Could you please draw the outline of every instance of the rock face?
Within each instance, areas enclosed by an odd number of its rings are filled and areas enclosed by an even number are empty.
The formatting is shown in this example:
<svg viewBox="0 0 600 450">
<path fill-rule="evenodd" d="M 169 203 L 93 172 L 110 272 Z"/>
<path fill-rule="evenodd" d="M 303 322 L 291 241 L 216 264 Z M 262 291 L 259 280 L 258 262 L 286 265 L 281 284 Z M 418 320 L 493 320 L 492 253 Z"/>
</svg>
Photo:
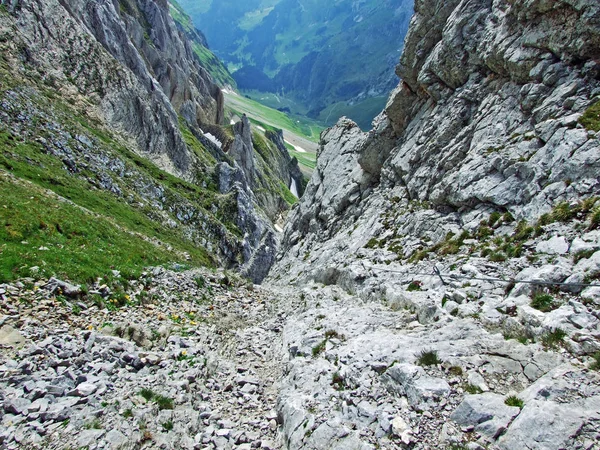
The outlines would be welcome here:
<svg viewBox="0 0 600 450">
<path fill-rule="evenodd" d="M 323 133 L 317 166 L 303 198 L 289 216 L 277 264 L 269 277 L 273 284 L 305 286 L 307 300 L 313 288 L 318 299 L 309 300 L 306 312 L 284 329 L 284 342 L 290 350 L 290 369 L 280 399 L 284 434 L 290 448 L 372 448 L 394 448 L 401 443 L 422 448 L 594 448 L 599 431 L 595 407 L 599 381 L 590 357 L 600 358 L 598 291 L 598 228 L 600 221 L 600 143 L 596 127 L 581 119 L 598 101 L 600 93 L 600 5 L 594 1 L 422 1 L 417 1 L 398 72 L 402 80 L 368 134 L 345 118 Z M 438 354 L 437 369 L 417 367 L 432 354 Z M 558 407 L 551 392 L 569 392 Z M 346 340 L 331 339 L 332 332 L 343 333 Z M 388 395 L 401 398 L 392 408 Z M 403 320 L 395 312 L 408 314 Z"/>
<path fill-rule="evenodd" d="M 600 67 L 597 63 L 600 13 L 595 2 L 559 2 L 551 6 L 544 2 L 420 2 L 415 3 L 416 12 L 406 42 L 406 48 L 397 72 L 403 79 L 370 134 L 361 133 L 346 119 L 324 134 L 321 157 L 307 196 L 292 216 L 284 241 L 284 253 L 295 252 L 301 239 L 303 247 L 309 247 L 311 241 L 326 241 L 341 228 L 349 228 L 359 215 L 380 214 L 386 201 L 395 200 L 390 206 L 397 210 L 418 203 L 425 207 L 413 214 L 402 216 L 401 233 L 438 240 L 445 230 L 476 226 L 485 213 L 510 211 L 516 219 L 533 218 L 549 211 L 556 202 L 598 194 L 598 141 L 595 133 L 582 127 L 577 120 L 598 94 L 600 87 Z M 431 224 L 430 214 L 440 226 Z M 423 226 L 425 215 L 431 225 Z"/>
<path fill-rule="evenodd" d="M 19 34 L 24 36 L 29 60 L 42 77 L 53 78 L 59 85 L 67 78 L 66 88 L 76 88 L 80 96 L 90 96 L 109 125 L 122 131 L 138 145 L 139 150 L 171 172 L 190 178 L 194 161 L 179 131 L 177 114 L 182 114 L 191 124 L 218 123 L 222 117 L 222 94 L 206 72 L 201 68 L 192 52 L 188 42 L 178 30 L 169 15 L 165 4 L 151 0 L 145 1 L 124 0 L 120 2 L 58 2 L 16 1 L 11 3 L 10 8 L 16 16 Z"/>
</svg>

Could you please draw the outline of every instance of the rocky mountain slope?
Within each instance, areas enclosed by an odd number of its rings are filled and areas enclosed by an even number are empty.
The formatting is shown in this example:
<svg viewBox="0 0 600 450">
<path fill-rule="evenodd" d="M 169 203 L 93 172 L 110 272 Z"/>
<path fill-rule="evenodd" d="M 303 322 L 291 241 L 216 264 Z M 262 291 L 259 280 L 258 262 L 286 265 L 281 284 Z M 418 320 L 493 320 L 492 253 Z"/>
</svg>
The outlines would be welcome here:
<svg viewBox="0 0 600 450">
<path fill-rule="evenodd" d="M 371 132 L 365 133 L 346 118 L 323 134 L 317 167 L 303 197 L 290 213 L 277 263 L 263 287 L 254 286 L 223 270 L 154 267 L 132 276 L 115 269 L 85 287 L 49 277 L 45 263 L 16 273 L 21 279 L 0 285 L 0 445 L 10 449 L 24 448 L 397 449 L 597 450 L 600 439 L 600 191 L 599 183 L 600 7 L 594 0 L 529 1 L 418 0 L 398 71 L 403 79 Z M 30 91 L 43 92 L 38 84 L 3 90 L 3 121 L 12 125 L 2 138 L 16 150 L 5 152 L 0 180 L 6 212 L 16 210 L 8 193 L 22 199 L 21 205 L 90 217 L 92 212 L 48 191 L 74 189 L 67 176 L 51 176 L 52 161 L 69 166 L 73 155 L 99 146 L 102 166 L 88 156 L 92 170 L 83 173 L 98 184 L 106 180 L 98 168 L 113 167 L 109 151 L 118 138 L 86 132 L 82 118 L 66 130 L 63 115 L 76 112 L 66 105 L 49 113 Z M 276 212 L 261 195 L 261 181 L 253 176 L 262 159 L 249 157 L 252 146 L 266 162 L 273 147 L 253 136 L 246 119 L 212 136 L 230 135 L 228 159 L 217 165 L 219 188 L 238 184 L 240 193 L 230 210 L 254 195 L 265 211 Z M 60 248 L 63 258 L 83 249 L 79 229 L 55 216 L 49 221 L 26 226 L 15 220 L 4 222 L 2 256 L 17 245 L 49 255 Z M 41 123 L 47 124 L 47 159 L 24 147 L 25 136 Z M 109 184 L 118 192 L 132 167 L 150 168 L 131 156 L 130 163 Z M 248 259 L 263 269 L 273 243 L 264 238 L 264 247 Z M 164 184 L 180 193 L 191 186 L 161 171 Z M 221 194 L 206 198 L 205 211 L 220 211 Z M 40 234 L 46 239 L 69 235 L 52 246 L 34 239 Z M 2 58 L 2 70 L 11 75 L 11 58 Z M 192 189 L 181 201 L 193 200 L 200 192 Z M 113 233 L 105 228 L 96 231 L 98 240 Z M 3 26 L 18 16 L 0 14 Z M 287 166 L 266 163 L 276 174 Z M 142 174 L 134 175 L 135 185 L 144 185 Z M 195 211 L 182 206 L 176 216 Z M 177 242 L 159 248 L 182 249 Z M 188 125 L 182 136 L 196 136 Z"/>
<path fill-rule="evenodd" d="M 253 137 L 247 121 L 238 127 L 224 126 L 223 94 L 203 66 L 196 51 L 170 16 L 167 2 L 123 0 L 115 3 L 47 2 L 26 1 L 3 2 L 0 19 L 2 28 L 2 107 L 3 165 L 5 170 L 21 179 L 29 180 L 62 196 L 69 191 L 67 198 L 77 205 L 113 219 L 134 233 L 143 221 L 154 239 L 176 241 L 179 251 L 190 245 L 203 255 L 200 262 L 238 268 L 258 282 L 264 277 L 274 257 L 275 232 L 272 224 L 294 199 L 288 189 L 296 169 L 285 148 L 277 148 L 276 143 Z M 90 189 L 105 193 L 112 209 L 108 210 L 91 197 L 86 200 L 80 194 Z M 42 255 L 33 255 L 30 266 L 39 266 Z M 15 143 L 23 144 L 14 152 Z"/>
<path fill-rule="evenodd" d="M 323 134 L 318 164 L 302 201 L 290 214 L 273 282 L 302 286 L 314 283 L 340 286 L 347 294 L 318 302 L 317 307 L 292 321 L 283 333 L 291 355 L 280 403 L 284 436 L 290 448 L 345 448 L 398 447 L 419 448 L 584 449 L 598 448 L 598 410 L 600 342 L 600 250 L 599 118 L 600 74 L 598 46 L 600 35 L 600 7 L 593 1 L 417 1 L 398 72 L 402 80 L 372 131 L 366 134 L 346 118 Z M 317 355 L 309 365 L 304 358 Z"/>
<path fill-rule="evenodd" d="M 204 1 L 182 0 L 181 5 L 205 33 L 216 54 L 228 64 L 241 89 L 276 93 L 284 99 L 278 107 L 288 107 L 295 113 L 305 114 L 333 124 L 341 112 L 353 110 L 360 125 L 368 129 L 373 118 L 380 111 L 396 82 L 393 70 L 402 50 L 402 44 L 412 12 L 412 0 L 363 1 L 346 0 L 325 4 L 319 1 L 274 0 L 266 1 Z"/>
</svg>

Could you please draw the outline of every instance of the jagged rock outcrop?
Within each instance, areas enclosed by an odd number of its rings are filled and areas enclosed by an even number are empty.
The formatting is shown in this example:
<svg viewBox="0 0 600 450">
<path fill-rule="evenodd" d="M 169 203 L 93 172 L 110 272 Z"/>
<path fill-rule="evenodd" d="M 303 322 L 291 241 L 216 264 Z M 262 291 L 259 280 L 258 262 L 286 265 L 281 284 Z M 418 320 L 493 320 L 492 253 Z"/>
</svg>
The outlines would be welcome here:
<svg viewBox="0 0 600 450">
<path fill-rule="evenodd" d="M 178 113 L 194 125 L 204 122 L 216 123 L 222 119 L 222 93 L 198 63 L 188 43 L 177 29 L 169 15 L 166 5 L 151 0 L 139 1 L 124 0 L 120 2 L 50 2 L 22 1 L 12 2 L 10 8 L 16 18 L 17 33 L 26 43 L 26 59 L 42 77 L 65 90 L 68 95 L 79 95 L 91 98 L 93 106 L 109 125 L 123 132 L 151 159 L 171 172 L 189 179 L 193 178 L 194 157 L 187 148 L 179 130 Z"/>
<path fill-rule="evenodd" d="M 595 448 L 600 429 L 596 410 L 600 381 L 596 371 L 600 357 L 600 314 L 597 281 L 600 277 L 598 229 L 600 222 L 600 144 L 597 127 L 581 117 L 598 119 L 592 108 L 600 97 L 600 5 L 594 1 L 452 1 L 418 0 L 398 71 L 402 81 L 368 134 L 345 118 L 323 133 L 317 167 L 301 202 L 290 214 L 278 261 L 269 279 L 274 283 L 295 283 L 308 295 L 315 289 L 314 309 L 309 308 L 283 331 L 289 351 L 289 372 L 282 384 L 279 406 L 286 442 L 290 448 L 370 448 L 376 443 L 379 448 L 491 448 L 507 450 L 519 445 L 534 449 Z M 339 285 L 349 296 L 315 284 Z M 385 399 L 390 393 L 397 398 L 396 403 Z M 558 391 L 571 393 L 559 399 Z"/>
<path fill-rule="evenodd" d="M 346 119 L 324 134 L 319 162 L 306 196 L 290 218 L 281 254 L 297 256 L 330 239 L 340 230 L 351 228 L 359 216 L 377 216 L 392 206 L 396 213 L 397 235 L 406 235 L 407 253 L 421 245 L 418 240 L 441 240 L 447 233 L 461 228 L 475 229 L 483 217 L 493 211 L 509 212 L 517 219 L 533 219 L 550 210 L 557 202 L 597 194 L 600 190 L 598 178 L 598 140 L 595 132 L 584 128 L 578 121 L 584 111 L 595 102 L 600 90 L 600 70 L 598 49 L 600 12 L 596 3 L 564 1 L 549 4 L 537 1 L 514 4 L 510 2 L 416 2 L 416 11 L 398 72 L 403 81 L 392 95 L 385 111 L 377 120 L 371 133 L 363 133 Z M 416 211 L 401 213 L 409 204 L 422 206 Z M 383 230 L 375 226 L 368 237 L 376 236 Z"/>
</svg>

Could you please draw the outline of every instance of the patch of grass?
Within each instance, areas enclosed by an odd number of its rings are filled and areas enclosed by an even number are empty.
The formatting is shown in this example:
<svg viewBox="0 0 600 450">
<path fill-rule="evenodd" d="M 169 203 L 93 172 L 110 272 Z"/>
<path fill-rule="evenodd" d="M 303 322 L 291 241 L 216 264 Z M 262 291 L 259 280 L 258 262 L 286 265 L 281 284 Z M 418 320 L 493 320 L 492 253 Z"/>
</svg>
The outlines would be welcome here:
<svg viewBox="0 0 600 450">
<path fill-rule="evenodd" d="M 344 377 L 339 374 L 339 372 L 334 372 L 332 376 L 332 380 L 331 384 L 336 390 L 341 391 L 346 389 L 346 385 Z"/>
<path fill-rule="evenodd" d="M 553 296 L 549 294 L 545 293 L 538 293 L 533 296 L 530 303 L 530 306 L 540 311 L 545 312 L 549 312 L 553 310 L 559 308 Z"/>
<path fill-rule="evenodd" d="M 150 401 L 155 397 L 155 393 L 150 389 L 146 388 L 144 388 L 137 394 L 139 395 L 145 399 L 146 401 Z"/>
<path fill-rule="evenodd" d="M 449 372 L 451 375 L 458 376 L 462 376 L 463 374 L 463 369 L 459 366 L 452 366 L 451 368 L 450 366 Z"/>
<path fill-rule="evenodd" d="M 6 282 L 19 278 L 35 275 L 41 277 L 55 276 L 77 282 L 86 283 L 107 275 L 115 268 L 133 277 L 139 275 L 146 266 L 163 264 L 184 259 L 176 251 L 157 246 L 150 242 L 137 232 L 130 231 L 116 224 L 113 218 L 97 215 L 68 202 L 62 201 L 31 185 L 16 181 L 0 173 L 0 237 L 2 256 L 0 260 L 0 282 Z M 209 262 L 205 251 L 192 250 L 194 262 L 201 266 Z M 37 274 L 31 272 L 30 267 L 39 267 Z M 141 222 L 146 220 L 139 216 L 137 220 Z"/>
<path fill-rule="evenodd" d="M 524 404 L 523 400 L 519 398 L 516 396 L 510 396 L 505 399 L 505 405 L 513 407 L 517 407 L 521 409 L 523 408 Z"/>
<path fill-rule="evenodd" d="M 421 366 L 431 366 L 439 364 L 442 362 L 439 358 L 437 352 L 434 350 L 423 350 L 418 354 L 417 359 L 417 364 Z"/>
<path fill-rule="evenodd" d="M 594 230 L 600 228 L 600 207 L 596 207 L 589 215 L 589 219 L 590 223 L 589 228 L 590 230 Z"/>
<path fill-rule="evenodd" d="M 133 412 L 131 408 L 129 408 L 125 410 L 122 415 L 125 419 L 133 417 Z"/>
<path fill-rule="evenodd" d="M 503 262 L 507 260 L 507 256 L 504 253 L 500 252 L 491 252 L 493 253 L 489 254 L 488 259 L 493 262 Z"/>
<path fill-rule="evenodd" d="M 407 290 L 407 291 L 412 292 L 417 291 L 421 291 L 422 289 L 422 282 L 420 281 L 413 281 L 408 285 Z"/>
<path fill-rule="evenodd" d="M 562 345 L 566 336 L 567 338 L 567 333 L 563 330 L 559 328 L 556 328 L 544 334 L 541 338 L 542 345 L 546 348 L 550 348 L 555 349 Z"/>
<path fill-rule="evenodd" d="M 316 358 L 325 351 L 326 346 L 327 342 L 327 339 L 325 339 L 319 343 L 312 348 L 312 358 Z"/>
<path fill-rule="evenodd" d="M 464 386 L 465 393 L 466 392 L 472 395 L 479 394 L 483 393 L 483 391 L 480 387 L 470 384 L 468 384 Z"/>
<path fill-rule="evenodd" d="M 573 255 L 573 263 L 576 264 L 583 259 L 587 259 L 591 257 L 598 249 L 590 249 L 586 250 L 583 250 L 579 251 Z"/>
<path fill-rule="evenodd" d="M 597 352 L 592 356 L 594 360 L 591 364 L 590 367 L 590 369 L 598 371 L 600 371 L 600 352 Z"/>
<path fill-rule="evenodd" d="M 174 429 L 174 424 L 172 420 L 168 420 L 167 422 L 162 423 L 162 425 L 163 431 L 168 432 Z"/>
<path fill-rule="evenodd" d="M 513 237 L 513 242 L 523 242 L 528 240 L 534 232 L 534 228 L 529 225 L 526 221 L 522 220 L 517 225 L 514 232 Z"/>
<path fill-rule="evenodd" d="M 600 101 L 598 101 L 595 103 L 586 110 L 579 120 L 579 121 L 586 129 L 597 132 L 600 131 Z"/>
<path fill-rule="evenodd" d="M 378 248 L 379 248 L 380 244 L 380 242 L 379 240 L 375 238 L 371 238 L 365 246 L 365 248 L 371 249 Z"/>
<path fill-rule="evenodd" d="M 174 403 L 173 399 L 170 398 L 162 395 L 155 395 L 154 400 L 158 406 L 160 411 L 161 410 L 170 410 L 174 409 Z"/>
<path fill-rule="evenodd" d="M 102 424 L 100 420 L 99 419 L 95 419 L 91 421 L 87 423 L 86 423 L 84 427 L 89 430 L 92 429 L 93 429 L 97 430 L 102 429 Z"/>
<path fill-rule="evenodd" d="M 346 341 L 346 337 L 342 334 L 341 334 L 334 330 L 328 330 L 327 332 L 326 330 L 325 337 L 327 339 L 338 339 L 342 341 Z"/>
</svg>

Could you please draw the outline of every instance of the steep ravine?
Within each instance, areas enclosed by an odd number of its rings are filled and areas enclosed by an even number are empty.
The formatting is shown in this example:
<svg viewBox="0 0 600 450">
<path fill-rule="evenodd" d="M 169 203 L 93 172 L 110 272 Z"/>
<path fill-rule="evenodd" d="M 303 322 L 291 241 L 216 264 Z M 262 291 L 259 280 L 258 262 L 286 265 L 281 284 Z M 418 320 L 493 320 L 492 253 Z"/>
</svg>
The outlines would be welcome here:
<svg viewBox="0 0 600 450">
<path fill-rule="evenodd" d="M 593 0 L 460 1 L 418 0 L 398 72 L 404 77 L 372 131 L 365 134 L 346 118 L 322 135 L 318 165 L 302 199 L 290 212 L 277 262 L 261 288 L 223 271 L 152 268 L 133 280 L 122 280 L 119 273 L 91 285 L 88 290 L 54 279 L 26 279 L 0 285 L 0 394 L 2 402 L 0 444 L 9 449 L 26 448 L 377 449 L 597 450 L 600 439 L 600 213 L 598 117 L 599 75 L 600 6 Z M 241 184 L 241 193 L 251 198 L 256 160 L 248 158 L 251 147 L 247 120 L 233 127 L 230 158 L 217 164 L 224 187 Z M 262 269 L 266 265 L 260 258 L 250 258 Z M 259 245 L 273 247 L 266 238 Z"/>
</svg>

